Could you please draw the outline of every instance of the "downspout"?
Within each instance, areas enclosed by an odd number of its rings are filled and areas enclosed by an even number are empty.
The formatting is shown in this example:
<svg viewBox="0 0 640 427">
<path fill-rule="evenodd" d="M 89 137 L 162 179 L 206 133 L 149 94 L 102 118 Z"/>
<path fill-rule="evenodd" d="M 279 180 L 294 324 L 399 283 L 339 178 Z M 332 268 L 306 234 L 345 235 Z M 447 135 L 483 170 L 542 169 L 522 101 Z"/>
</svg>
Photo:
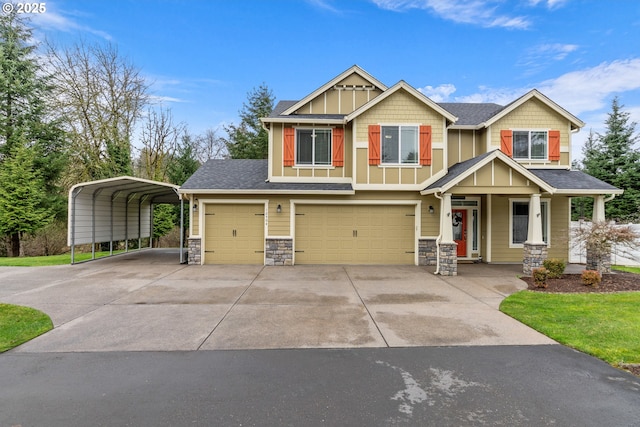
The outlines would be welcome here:
<svg viewBox="0 0 640 427">
<path fill-rule="evenodd" d="M 613 200 L 616 196 L 616 194 L 611 194 L 611 195 L 603 200 L 603 201 L 605 204 L 610 201 Z"/>
<path fill-rule="evenodd" d="M 433 274 L 439 274 L 440 262 L 440 258 L 439 245 L 441 240 L 442 234 L 442 230 L 440 230 L 439 234 L 436 240 L 436 247 L 437 245 L 436 254 L 436 270 Z M 442 210 L 443 200 L 441 196 L 438 196 L 438 192 L 434 192 L 434 196 L 438 199 L 440 200 L 441 204 L 440 212 L 440 216 L 442 215 Z M 440 228 L 442 227 L 442 220 L 440 217 Z"/>
</svg>

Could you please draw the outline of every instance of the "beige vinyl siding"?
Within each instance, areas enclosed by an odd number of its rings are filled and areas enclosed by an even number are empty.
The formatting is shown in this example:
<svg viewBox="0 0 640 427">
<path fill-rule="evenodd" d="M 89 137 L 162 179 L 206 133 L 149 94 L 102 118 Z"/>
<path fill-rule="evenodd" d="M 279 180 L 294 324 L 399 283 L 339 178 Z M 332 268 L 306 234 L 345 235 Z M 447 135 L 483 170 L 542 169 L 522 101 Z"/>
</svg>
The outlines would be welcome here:
<svg viewBox="0 0 640 427">
<path fill-rule="evenodd" d="M 510 229 L 509 208 L 510 199 L 519 198 L 528 199 L 529 195 L 499 196 L 493 195 L 492 200 L 492 233 L 491 237 L 492 245 L 492 262 L 522 262 L 523 256 L 523 248 L 510 248 L 509 241 L 510 237 L 509 233 Z M 567 261 L 569 240 L 568 230 L 569 222 L 569 198 L 562 196 L 548 198 L 543 195 L 542 200 L 549 199 L 550 219 L 549 229 L 550 245 L 548 252 L 548 258 L 561 258 Z"/>
<path fill-rule="evenodd" d="M 282 176 L 283 156 L 283 125 L 281 124 L 273 123 L 271 132 L 272 138 L 272 151 L 271 156 L 269 160 L 271 163 L 273 176 Z M 285 176 L 287 171 L 285 169 Z M 287 169 L 292 169 L 290 168 L 284 168 Z"/>
<path fill-rule="evenodd" d="M 474 131 L 468 130 L 453 129 L 448 131 L 447 145 L 448 149 L 448 166 L 467 160 L 479 155 L 478 152 L 477 147 L 474 148 Z"/>
<path fill-rule="evenodd" d="M 570 123 L 559 114 L 538 99 L 532 98 L 518 108 L 496 122 L 491 127 L 491 150 L 500 148 L 500 130 L 507 129 L 529 129 L 560 130 L 560 148 L 561 152 L 569 150 L 569 146 L 570 134 L 569 136 Z M 561 156 L 561 161 L 550 161 L 549 164 L 556 165 L 560 164 L 565 165 L 569 165 L 569 156 Z M 522 160 L 521 163 L 529 163 Z"/>
<path fill-rule="evenodd" d="M 399 124 L 432 125 L 432 144 L 437 145 L 444 142 L 443 127 L 443 119 L 441 115 L 433 110 L 404 90 L 399 90 L 386 99 L 361 114 L 357 119 L 356 140 L 365 145 L 368 144 L 368 126 L 374 124 Z M 365 164 L 369 168 L 368 181 L 366 181 L 367 175 L 358 170 L 357 183 L 362 184 L 386 184 L 390 183 L 415 184 L 423 182 L 443 168 L 444 156 L 442 148 L 434 148 L 432 152 L 432 166 L 416 166 L 417 174 L 412 176 L 408 174 L 400 174 L 399 167 L 381 165 L 368 166 L 368 149 L 357 149 L 358 165 Z M 379 169 L 386 169 L 385 174 L 381 173 Z M 408 179 L 399 181 L 398 176 Z M 392 182 L 386 182 L 388 177 Z"/>
<path fill-rule="evenodd" d="M 463 180 L 450 191 L 454 194 L 525 194 L 533 194 L 539 191 L 539 187 L 531 182 L 525 177 L 511 168 L 500 160 L 494 159 L 489 163 L 473 173 L 468 177 Z"/>
<path fill-rule="evenodd" d="M 268 236 L 291 236 L 290 225 L 290 199 L 284 197 L 282 198 L 270 198 L 268 206 L 268 226 L 267 228 Z M 279 204 L 281 207 L 281 213 L 276 212 Z"/>
<path fill-rule="evenodd" d="M 337 89 L 332 87 L 323 92 L 295 112 L 298 114 L 349 114 L 364 104 L 382 93 L 379 89 L 375 89 L 361 90 L 360 87 L 365 86 L 371 87 L 371 83 L 355 73 L 336 83 L 335 87 L 348 86 L 346 90 L 341 88 Z M 353 90 L 353 86 L 358 87 L 358 90 Z"/>
<path fill-rule="evenodd" d="M 439 223 L 440 217 L 440 201 L 434 196 L 426 196 L 422 199 L 421 220 L 421 235 L 426 236 L 435 237 L 439 235 L 440 227 Z M 434 210 L 433 214 L 429 213 L 429 206 L 433 206 Z"/>
</svg>

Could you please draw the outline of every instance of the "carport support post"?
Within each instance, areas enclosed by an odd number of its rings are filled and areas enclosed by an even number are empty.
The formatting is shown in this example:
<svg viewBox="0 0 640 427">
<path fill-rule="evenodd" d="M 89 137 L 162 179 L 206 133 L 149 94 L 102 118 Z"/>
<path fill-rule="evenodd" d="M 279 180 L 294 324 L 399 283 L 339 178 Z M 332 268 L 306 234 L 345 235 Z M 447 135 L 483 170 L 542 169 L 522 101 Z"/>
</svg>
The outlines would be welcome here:
<svg viewBox="0 0 640 427">
<path fill-rule="evenodd" d="M 184 200 L 181 196 L 180 199 L 180 263 L 184 263 Z"/>
<path fill-rule="evenodd" d="M 440 240 L 438 244 L 438 255 L 439 265 L 438 270 L 439 274 L 446 276 L 457 276 L 457 243 L 453 240 L 452 217 L 451 193 L 443 193 L 441 203 L 440 228 Z"/>
<path fill-rule="evenodd" d="M 71 201 L 71 220 L 69 242 L 71 250 L 71 264 L 75 264 L 75 238 L 76 206 L 76 199 L 79 194 L 82 191 L 83 187 L 79 187 L 73 190 Z"/>
</svg>

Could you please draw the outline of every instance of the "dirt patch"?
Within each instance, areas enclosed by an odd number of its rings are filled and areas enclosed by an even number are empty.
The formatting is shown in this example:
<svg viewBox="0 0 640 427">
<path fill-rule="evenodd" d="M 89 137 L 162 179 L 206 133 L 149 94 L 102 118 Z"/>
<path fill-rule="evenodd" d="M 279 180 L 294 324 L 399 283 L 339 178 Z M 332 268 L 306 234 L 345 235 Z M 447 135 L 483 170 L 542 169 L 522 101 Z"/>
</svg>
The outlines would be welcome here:
<svg viewBox="0 0 640 427">
<path fill-rule="evenodd" d="M 525 281 L 528 285 L 529 290 L 540 292 L 563 293 L 603 293 L 633 291 L 640 291 L 640 274 L 636 274 L 624 272 L 617 272 L 603 275 L 602 282 L 598 287 L 587 286 L 583 284 L 580 274 L 564 274 L 560 279 L 547 279 L 547 288 L 540 288 L 536 287 L 531 277 L 522 277 L 521 280 Z"/>
</svg>

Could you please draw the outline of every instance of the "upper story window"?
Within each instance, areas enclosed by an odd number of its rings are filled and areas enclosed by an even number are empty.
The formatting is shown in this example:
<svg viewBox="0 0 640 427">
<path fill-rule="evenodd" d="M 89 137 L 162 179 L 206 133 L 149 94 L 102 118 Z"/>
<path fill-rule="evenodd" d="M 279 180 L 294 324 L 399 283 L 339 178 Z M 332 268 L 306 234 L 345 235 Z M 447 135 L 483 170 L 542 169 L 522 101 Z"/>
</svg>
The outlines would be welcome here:
<svg viewBox="0 0 640 427">
<path fill-rule="evenodd" d="M 513 130 L 513 159 L 538 160 L 547 160 L 548 138 L 548 131 L 521 130 Z"/>
<path fill-rule="evenodd" d="M 418 143 L 418 126 L 381 126 L 381 140 L 382 164 L 419 164 L 418 152 L 419 148 Z"/>
<path fill-rule="evenodd" d="M 312 165 L 327 166 L 332 164 L 331 145 L 332 137 L 332 133 L 331 129 L 299 129 L 296 129 L 296 165 Z"/>
</svg>

